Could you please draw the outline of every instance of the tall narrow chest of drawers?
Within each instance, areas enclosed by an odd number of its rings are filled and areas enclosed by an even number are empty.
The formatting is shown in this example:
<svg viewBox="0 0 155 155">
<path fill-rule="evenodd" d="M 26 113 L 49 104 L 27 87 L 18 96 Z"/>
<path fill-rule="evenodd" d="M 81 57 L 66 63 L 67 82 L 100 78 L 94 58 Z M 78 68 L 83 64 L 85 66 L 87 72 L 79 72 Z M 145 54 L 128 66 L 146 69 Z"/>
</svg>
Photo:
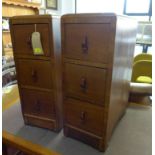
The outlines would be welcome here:
<svg viewBox="0 0 155 155">
<path fill-rule="evenodd" d="M 64 95 L 63 99 L 64 113 L 64 135 L 78 139 L 95 147 L 102 151 L 106 149 L 113 130 L 118 121 L 125 112 L 128 102 L 129 83 L 131 76 L 131 67 L 136 37 L 136 29 L 137 25 L 136 22 L 126 17 L 120 16 L 113 14 L 79 14 L 73 15 L 69 14 L 63 16 L 61 21 L 62 43 L 63 67 L 63 89 Z"/>
<path fill-rule="evenodd" d="M 19 89 L 20 94 L 22 111 L 24 120 L 26 124 L 28 124 L 50 129 L 55 131 L 59 131 L 62 127 L 62 112 L 61 77 L 61 62 L 60 25 L 60 17 L 52 17 L 49 15 L 41 15 L 39 16 L 25 16 L 13 17 L 10 19 L 11 39 L 12 37 L 14 55 Z M 42 46 L 42 50 L 39 45 L 39 47 L 33 48 L 32 43 L 32 32 L 36 32 L 40 34 L 40 39 Z"/>
</svg>

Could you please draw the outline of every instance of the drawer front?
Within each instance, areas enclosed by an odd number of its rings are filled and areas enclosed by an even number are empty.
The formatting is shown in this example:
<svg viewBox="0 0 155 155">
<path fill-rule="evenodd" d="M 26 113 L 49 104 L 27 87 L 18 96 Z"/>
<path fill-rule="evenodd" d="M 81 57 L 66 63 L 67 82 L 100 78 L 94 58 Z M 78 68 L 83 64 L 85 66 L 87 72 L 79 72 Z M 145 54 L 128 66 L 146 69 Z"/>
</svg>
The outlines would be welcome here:
<svg viewBox="0 0 155 155">
<path fill-rule="evenodd" d="M 65 57 L 73 59 L 77 59 L 86 61 L 102 63 L 106 63 L 108 62 L 109 48 L 109 39 L 110 41 L 109 33 L 110 31 L 109 30 L 110 24 L 67 24 L 65 25 L 64 36 L 64 43 L 65 43 L 64 47 L 64 51 Z"/>
<path fill-rule="evenodd" d="M 100 136 L 103 134 L 104 122 L 105 117 L 104 119 L 105 113 L 104 115 L 104 110 L 102 107 L 93 105 L 86 102 L 81 102 L 77 100 L 73 100 L 69 99 L 65 101 L 65 122 L 69 125 L 71 125 L 80 129 L 85 130 L 89 132 L 93 133 Z"/>
<path fill-rule="evenodd" d="M 87 100 L 87 101 L 99 104 L 104 104 L 105 89 L 106 79 L 106 70 L 104 69 L 97 68 L 93 67 L 83 66 L 72 64 L 66 63 L 65 66 L 65 95 L 70 97 L 74 97 L 80 99 Z"/>
<path fill-rule="evenodd" d="M 17 64 L 18 69 L 17 67 L 18 78 L 20 85 L 25 86 L 37 87 L 49 89 L 52 89 L 53 85 L 52 80 L 52 73 L 53 69 L 51 63 L 47 61 L 28 60 L 19 60 L 18 59 Z"/>
<path fill-rule="evenodd" d="M 53 92 L 47 92 L 37 91 L 26 89 L 21 89 L 22 99 L 23 103 L 22 101 L 23 113 L 26 114 L 33 115 L 35 116 L 48 118 L 50 119 L 55 118 L 55 111 L 54 100 L 54 96 Z"/>
<path fill-rule="evenodd" d="M 15 47 L 14 54 L 19 55 L 32 56 L 34 55 L 33 52 L 31 41 L 31 36 L 34 31 L 35 33 L 35 24 L 25 24 L 21 25 L 13 25 L 13 36 Z M 40 32 L 42 46 L 44 54 L 41 55 L 46 56 L 50 56 L 51 50 L 50 44 L 51 46 L 52 42 L 51 40 L 50 42 L 50 37 L 49 24 L 36 24 L 36 31 L 39 32 Z"/>
</svg>

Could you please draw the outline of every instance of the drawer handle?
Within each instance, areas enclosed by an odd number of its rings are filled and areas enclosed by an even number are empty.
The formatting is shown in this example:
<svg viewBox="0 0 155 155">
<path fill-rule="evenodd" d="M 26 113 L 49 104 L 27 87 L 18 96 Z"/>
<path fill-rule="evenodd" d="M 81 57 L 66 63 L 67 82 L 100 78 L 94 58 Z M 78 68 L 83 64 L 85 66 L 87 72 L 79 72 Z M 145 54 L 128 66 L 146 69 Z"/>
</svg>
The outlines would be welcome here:
<svg viewBox="0 0 155 155">
<path fill-rule="evenodd" d="M 87 36 L 85 36 L 84 40 L 81 45 L 82 51 L 84 53 L 88 53 L 88 40 Z"/>
<path fill-rule="evenodd" d="M 23 152 L 19 150 L 17 152 L 16 151 L 14 155 L 23 155 Z"/>
<path fill-rule="evenodd" d="M 35 110 L 39 112 L 40 112 L 41 108 L 40 110 L 40 103 L 37 99 L 35 106 Z"/>
<path fill-rule="evenodd" d="M 36 70 L 32 70 L 31 75 L 34 82 L 38 79 L 37 72 Z"/>
<path fill-rule="evenodd" d="M 86 119 L 86 112 L 82 111 L 84 112 L 81 112 L 80 119 L 83 123 Z"/>
<path fill-rule="evenodd" d="M 27 41 L 27 43 L 30 49 L 32 49 L 31 36 L 30 36 Z"/>
<path fill-rule="evenodd" d="M 80 86 L 85 92 L 87 88 L 87 82 L 86 78 L 82 78 L 81 81 Z"/>
</svg>

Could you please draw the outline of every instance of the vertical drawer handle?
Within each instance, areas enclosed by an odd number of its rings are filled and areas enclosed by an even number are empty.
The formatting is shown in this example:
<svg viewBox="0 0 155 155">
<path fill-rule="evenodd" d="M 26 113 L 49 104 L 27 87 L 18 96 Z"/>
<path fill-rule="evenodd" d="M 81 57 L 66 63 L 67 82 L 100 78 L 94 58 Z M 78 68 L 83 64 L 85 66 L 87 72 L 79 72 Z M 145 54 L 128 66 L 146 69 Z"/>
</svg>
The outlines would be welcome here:
<svg viewBox="0 0 155 155">
<path fill-rule="evenodd" d="M 23 152 L 19 150 L 18 151 L 13 154 L 15 155 L 23 155 Z"/>
<path fill-rule="evenodd" d="M 31 36 L 30 36 L 27 41 L 27 43 L 30 49 L 32 49 Z"/>
<path fill-rule="evenodd" d="M 86 35 L 84 38 L 84 40 L 81 45 L 82 51 L 84 53 L 88 53 L 88 39 Z"/>
<path fill-rule="evenodd" d="M 83 123 L 86 119 L 86 112 L 84 110 L 82 113 L 81 111 L 80 119 Z"/>
<path fill-rule="evenodd" d="M 87 88 L 87 82 L 86 78 L 81 78 L 80 88 L 81 87 L 85 92 Z"/>
<path fill-rule="evenodd" d="M 40 110 L 40 103 L 37 99 L 35 106 L 36 111 L 40 112 L 41 108 Z"/>
<path fill-rule="evenodd" d="M 37 71 L 36 70 L 32 70 L 31 75 L 34 82 L 37 81 L 38 77 L 37 75 Z"/>
</svg>

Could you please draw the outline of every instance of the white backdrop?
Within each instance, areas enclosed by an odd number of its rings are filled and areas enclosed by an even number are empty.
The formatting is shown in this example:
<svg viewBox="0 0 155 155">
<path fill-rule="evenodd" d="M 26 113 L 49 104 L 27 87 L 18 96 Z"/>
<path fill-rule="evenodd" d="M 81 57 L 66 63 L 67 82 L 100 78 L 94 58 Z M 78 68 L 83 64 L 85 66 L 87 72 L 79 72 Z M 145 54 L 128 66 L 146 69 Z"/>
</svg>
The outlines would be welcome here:
<svg viewBox="0 0 155 155">
<path fill-rule="evenodd" d="M 89 12 L 98 13 L 109 12 L 113 12 L 119 14 L 123 14 L 124 2 L 124 0 L 77 0 L 77 13 L 91 13 Z"/>
</svg>

